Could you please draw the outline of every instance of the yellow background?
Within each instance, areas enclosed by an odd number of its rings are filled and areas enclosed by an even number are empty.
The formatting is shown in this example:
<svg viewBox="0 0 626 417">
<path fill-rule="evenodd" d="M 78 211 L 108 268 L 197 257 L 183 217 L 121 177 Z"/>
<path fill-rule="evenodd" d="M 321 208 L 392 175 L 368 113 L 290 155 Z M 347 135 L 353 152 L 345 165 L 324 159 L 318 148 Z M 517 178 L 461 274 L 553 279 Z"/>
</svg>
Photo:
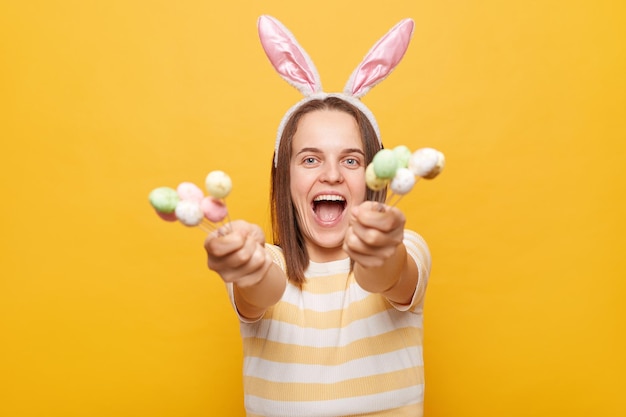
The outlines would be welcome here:
<svg viewBox="0 0 626 417">
<path fill-rule="evenodd" d="M 206 269 L 202 232 L 159 220 L 146 201 L 150 189 L 189 180 L 201 185 L 208 171 L 222 168 L 233 177 L 234 189 L 228 201 L 232 216 L 268 226 L 268 185 L 274 132 L 281 115 L 300 95 L 273 72 L 257 40 L 256 17 L 264 12 L 276 16 L 289 27 L 315 61 L 327 90 L 338 90 L 373 43 L 401 18 L 413 17 L 417 24 L 410 49 L 395 73 L 363 99 L 378 117 L 386 146 L 435 147 L 446 153 L 448 165 L 439 179 L 421 182 L 399 205 L 409 216 L 409 227 L 424 234 L 435 258 L 426 304 L 426 416 L 431 417 L 500 416 L 626 416 L 625 263 L 626 91 L 626 6 L 622 0 L 328 1 L 303 2 L 289 1 L 8 1 L 0 5 L 0 117 L 1 157 L 0 416 L 243 416 L 239 330 L 219 278 Z"/>
</svg>

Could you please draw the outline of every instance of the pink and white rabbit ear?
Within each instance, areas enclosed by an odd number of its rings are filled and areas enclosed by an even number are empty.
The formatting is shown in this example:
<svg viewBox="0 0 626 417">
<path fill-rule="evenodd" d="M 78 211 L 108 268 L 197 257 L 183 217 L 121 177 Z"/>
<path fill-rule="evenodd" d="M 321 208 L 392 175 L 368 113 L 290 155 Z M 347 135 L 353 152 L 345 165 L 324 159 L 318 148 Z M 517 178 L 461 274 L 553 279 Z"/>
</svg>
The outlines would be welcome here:
<svg viewBox="0 0 626 417">
<path fill-rule="evenodd" d="M 266 54 L 273 66 L 282 78 L 301 92 L 305 97 L 322 91 L 320 79 L 318 72 L 309 56 L 298 43 L 295 38 L 287 28 L 275 18 L 267 15 L 261 15 L 258 20 L 258 30 L 261 43 Z"/>
<path fill-rule="evenodd" d="M 375 44 L 352 74 L 344 89 L 344 93 L 360 98 L 366 94 L 369 90 L 387 77 L 402 59 L 407 49 L 413 33 L 414 23 L 412 19 L 404 19 L 397 24 Z"/>
</svg>

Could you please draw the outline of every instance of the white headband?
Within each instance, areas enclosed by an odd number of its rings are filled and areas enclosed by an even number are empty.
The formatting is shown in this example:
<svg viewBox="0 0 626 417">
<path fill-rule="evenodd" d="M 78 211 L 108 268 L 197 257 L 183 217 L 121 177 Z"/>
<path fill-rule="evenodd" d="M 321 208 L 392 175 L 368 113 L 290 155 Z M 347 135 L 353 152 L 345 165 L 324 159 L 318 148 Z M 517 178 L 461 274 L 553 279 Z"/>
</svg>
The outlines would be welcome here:
<svg viewBox="0 0 626 417">
<path fill-rule="evenodd" d="M 258 30 L 261 43 L 269 60 L 280 76 L 304 95 L 303 99 L 290 108 L 281 120 L 276 137 L 275 148 L 274 165 L 277 166 L 278 151 L 282 134 L 286 123 L 294 112 L 306 102 L 316 99 L 323 99 L 331 96 L 340 98 L 355 106 L 362 111 L 372 125 L 377 135 L 380 144 L 381 141 L 378 125 L 373 114 L 360 100 L 369 90 L 386 78 L 400 62 L 408 47 L 414 28 L 414 22 L 410 19 L 404 19 L 397 24 L 373 46 L 351 75 L 342 93 L 327 93 L 323 91 L 318 71 L 305 50 L 301 47 L 288 29 L 281 23 L 271 16 L 263 15 L 258 20 Z"/>
</svg>

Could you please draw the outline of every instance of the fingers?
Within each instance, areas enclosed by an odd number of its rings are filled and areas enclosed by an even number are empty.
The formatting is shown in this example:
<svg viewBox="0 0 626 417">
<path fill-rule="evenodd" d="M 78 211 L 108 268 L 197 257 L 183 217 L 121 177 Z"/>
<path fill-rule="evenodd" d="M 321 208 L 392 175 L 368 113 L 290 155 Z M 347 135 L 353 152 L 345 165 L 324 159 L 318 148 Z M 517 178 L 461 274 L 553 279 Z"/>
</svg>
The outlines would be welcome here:
<svg viewBox="0 0 626 417">
<path fill-rule="evenodd" d="M 396 252 L 398 246 L 402 243 L 404 234 L 405 216 L 399 209 L 382 205 L 376 202 L 365 202 L 359 206 L 354 208 L 351 213 L 351 221 L 344 240 L 343 248 L 354 261 L 366 267 L 379 267 Z"/>
<path fill-rule="evenodd" d="M 271 258 L 264 248 L 260 248 L 253 252 L 249 259 L 238 267 L 234 268 L 229 268 L 220 275 L 225 282 L 231 282 L 242 288 L 252 286 L 261 281 L 272 264 Z"/>
<path fill-rule="evenodd" d="M 395 252 L 397 246 L 396 244 L 392 244 L 381 246 L 373 246 L 365 243 L 353 234 L 349 234 L 344 242 L 343 249 L 355 262 L 365 267 L 380 267 L 385 263 L 387 259 L 391 258 Z"/>
<path fill-rule="evenodd" d="M 264 241 L 260 242 L 260 238 L 264 238 L 263 233 L 256 229 L 252 224 L 233 224 L 232 231 L 225 235 L 218 233 L 211 233 L 205 241 L 205 249 L 207 253 L 209 268 L 217 272 L 225 282 L 231 282 L 243 287 L 253 285 L 261 280 L 271 265 L 272 261 L 264 246 Z"/>
<path fill-rule="evenodd" d="M 265 245 L 265 236 L 262 230 L 259 226 L 245 222 L 246 221 L 238 220 L 227 224 L 214 231 L 208 235 L 205 241 L 205 248 L 210 255 L 212 254 L 219 257 L 238 250 L 243 246 L 245 239 L 250 239 L 257 242 L 261 245 Z"/>
<path fill-rule="evenodd" d="M 388 206 L 377 202 L 367 201 L 352 209 L 351 216 L 352 224 L 357 223 L 366 227 L 376 229 L 383 232 L 390 232 L 399 228 L 403 229 L 406 219 L 404 215 L 398 208 Z"/>
<path fill-rule="evenodd" d="M 394 207 L 383 206 L 385 210 L 379 211 L 377 202 L 365 202 L 351 211 L 350 228 L 347 237 L 354 235 L 350 241 L 356 245 L 356 239 L 360 240 L 363 244 L 373 247 L 391 245 L 395 246 L 402 242 L 404 229 L 406 221 L 404 214 L 398 209 Z"/>
<path fill-rule="evenodd" d="M 265 236 L 260 226 L 246 222 L 242 220 L 236 220 L 218 229 L 218 235 L 220 231 L 222 235 L 231 233 L 236 232 L 244 236 L 249 237 L 263 245 L 265 244 Z"/>
<path fill-rule="evenodd" d="M 245 245 L 246 235 L 238 231 L 235 231 L 225 234 L 219 229 L 206 236 L 205 245 L 205 249 L 209 257 L 220 258 L 239 250 Z"/>
</svg>

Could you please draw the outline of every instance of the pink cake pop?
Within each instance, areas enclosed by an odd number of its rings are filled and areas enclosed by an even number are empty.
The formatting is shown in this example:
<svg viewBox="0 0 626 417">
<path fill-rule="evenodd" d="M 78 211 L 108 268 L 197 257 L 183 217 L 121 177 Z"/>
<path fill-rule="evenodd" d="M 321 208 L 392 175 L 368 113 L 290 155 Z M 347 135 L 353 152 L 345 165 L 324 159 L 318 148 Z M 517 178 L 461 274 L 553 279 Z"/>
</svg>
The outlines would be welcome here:
<svg viewBox="0 0 626 417">
<path fill-rule="evenodd" d="M 177 188 L 177 192 L 181 200 L 189 200 L 199 202 L 203 199 L 204 195 L 203 191 L 199 187 L 194 184 L 190 182 L 181 182 Z"/>
<path fill-rule="evenodd" d="M 226 205 L 224 202 L 216 198 L 209 196 L 202 198 L 201 207 L 205 218 L 214 223 L 221 222 L 227 216 L 228 212 Z"/>
</svg>

